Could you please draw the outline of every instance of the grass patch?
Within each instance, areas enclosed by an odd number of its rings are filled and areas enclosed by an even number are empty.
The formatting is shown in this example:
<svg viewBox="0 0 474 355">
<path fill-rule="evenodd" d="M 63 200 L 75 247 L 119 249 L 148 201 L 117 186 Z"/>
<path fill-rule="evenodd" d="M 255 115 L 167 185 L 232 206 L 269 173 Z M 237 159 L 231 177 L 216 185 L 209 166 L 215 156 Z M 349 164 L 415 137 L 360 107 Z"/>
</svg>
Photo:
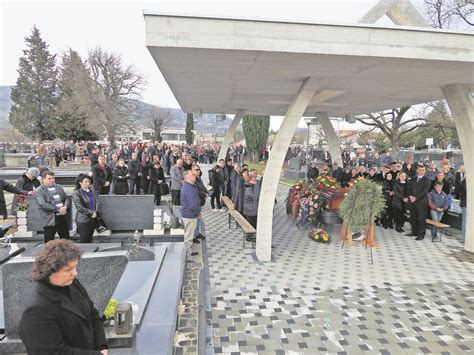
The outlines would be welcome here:
<svg viewBox="0 0 474 355">
<path fill-rule="evenodd" d="M 264 176 L 264 172 L 266 167 L 266 162 L 260 161 L 262 162 L 255 163 L 251 163 L 253 162 L 248 163 L 249 169 L 254 169 L 256 170 L 258 175 L 260 176 Z M 296 179 L 292 179 L 280 178 L 279 182 L 285 185 L 292 186 L 298 183 L 301 180 Z"/>
</svg>

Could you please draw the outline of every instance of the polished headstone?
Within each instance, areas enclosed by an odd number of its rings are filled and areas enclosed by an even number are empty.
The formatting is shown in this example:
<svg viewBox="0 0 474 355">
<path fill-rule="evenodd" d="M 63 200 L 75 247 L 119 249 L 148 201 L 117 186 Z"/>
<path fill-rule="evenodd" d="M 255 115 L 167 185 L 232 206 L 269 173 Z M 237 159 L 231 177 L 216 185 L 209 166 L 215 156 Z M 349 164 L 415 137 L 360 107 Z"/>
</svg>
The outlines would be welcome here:
<svg viewBox="0 0 474 355">
<path fill-rule="evenodd" d="M 87 291 L 95 306 L 102 315 L 127 265 L 128 261 L 125 251 L 111 251 L 102 253 L 92 253 L 83 255 L 78 267 L 78 278 Z M 30 291 L 33 285 L 30 279 L 32 265 L 34 261 L 34 257 L 17 257 L 3 265 L 2 275 L 3 281 L 3 309 L 5 321 L 5 334 L 10 339 L 14 339 L 18 338 L 18 327 L 21 316 L 22 302 Z"/>
<path fill-rule="evenodd" d="M 112 231 L 128 231 L 149 229 L 153 229 L 154 215 L 154 195 L 100 195 L 98 204 L 100 213 L 108 229 Z"/>
<path fill-rule="evenodd" d="M 301 164 L 299 159 L 297 158 L 293 158 L 289 160 L 288 164 L 288 168 L 289 170 L 298 171 L 301 169 Z"/>
</svg>

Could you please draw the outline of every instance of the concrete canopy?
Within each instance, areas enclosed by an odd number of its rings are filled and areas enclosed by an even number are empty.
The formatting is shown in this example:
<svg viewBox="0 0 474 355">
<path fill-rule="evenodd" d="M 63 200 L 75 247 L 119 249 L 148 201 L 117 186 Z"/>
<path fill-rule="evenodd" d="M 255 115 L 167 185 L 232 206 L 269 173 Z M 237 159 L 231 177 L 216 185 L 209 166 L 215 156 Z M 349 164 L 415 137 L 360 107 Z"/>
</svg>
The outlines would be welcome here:
<svg viewBox="0 0 474 355">
<path fill-rule="evenodd" d="M 284 115 L 304 79 L 310 77 L 318 79 L 318 90 L 305 111 L 305 115 L 312 115 L 316 112 L 327 112 L 330 117 L 339 117 L 349 113 L 363 113 L 443 99 L 442 86 L 454 83 L 472 85 L 474 81 L 474 35 L 470 34 L 415 28 L 384 28 L 358 24 L 348 25 L 310 24 L 241 19 L 207 18 L 168 15 L 145 12 L 147 47 L 185 113 L 196 111 L 231 114 L 245 108 L 247 114 Z"/>
</svg>

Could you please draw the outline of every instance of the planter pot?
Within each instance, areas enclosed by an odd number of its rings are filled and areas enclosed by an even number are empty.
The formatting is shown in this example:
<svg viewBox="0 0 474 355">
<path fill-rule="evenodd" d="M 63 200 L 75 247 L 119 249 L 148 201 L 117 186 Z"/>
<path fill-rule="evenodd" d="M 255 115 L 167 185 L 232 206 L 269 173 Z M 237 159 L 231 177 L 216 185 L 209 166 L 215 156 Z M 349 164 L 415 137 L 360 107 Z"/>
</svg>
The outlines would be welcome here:
<svg viewBox="0 0 474 355">
<path fill-rule="evenodd" d="M 328 225 L 341 224 L 342 222 L 342 220 L 336 211 L 328 210 L 323 210 L 321 213 L 321 220 L 323 224 Z"/>
</svg>

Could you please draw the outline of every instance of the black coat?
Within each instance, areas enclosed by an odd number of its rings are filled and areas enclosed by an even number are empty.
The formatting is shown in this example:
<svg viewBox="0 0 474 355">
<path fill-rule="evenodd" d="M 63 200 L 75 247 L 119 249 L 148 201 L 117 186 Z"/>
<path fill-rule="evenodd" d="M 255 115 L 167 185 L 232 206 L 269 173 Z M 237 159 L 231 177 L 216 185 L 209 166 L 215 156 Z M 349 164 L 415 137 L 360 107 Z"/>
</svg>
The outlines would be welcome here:
<svg viewBox="0 0 474 355">
<path fill-rule="evenodd" d="M 4 180 L 0 179 L 0 213 L 3 217 L 5 220 L 8 216 L 6 204 L 4 193 L 3 191 L 5 190 L 12 193 L 19 194 L 27 194 L 28 192 L 9 183 Z"/>
<path fill-rule="evenodd" d="M 64 355 L 101 355 L 99 349 L 103 349 L 107 344 L 101 319 L 86 291 L 76 278 L 71 286 L 57 287 L 41 282 L 35 282 L 32 290 L 25 300 L 19 328 L 20 337 L 25 345 L 28 354 L 33 355 L 59 354 Z"/>
<path fill-rule="evenodd" d="M 129 175 L 128 170 L 126 166 L 121 167 L 117 165 L 117 167 L 114 171 L 114 177 L 115 181 L 114 188 L 114 193 L 117 194 L 128 194 L 129 190 L 128 180 L 129 178 L 128 173 Z"/>
<path fill-rule="evenodd" d="M 113 174 L 112 170 L 109 165 L 105 164 L 106 170 L 106 174 L 99 166 L 99 164 L 92 166 L 92 168 L 93 190 L 99 195 L 102 191 L 103 192 L 107 193 L 110 187 L 110 182 L 111 183 L 113 178 Z M 105 188 L 104 184 L 108 181 L 109 182 L 109 186 Z"/>
<path fill-rule="evenodd" d="M 27 191 L 33 191 L 38 187 L 42 184 L 41 183 L 37 178 L 33 178 L 33 180 L 30 180 L 28 176 L 24 173 L 16 182 L 15 187 Z M 13 198 L 11 211 L 13 215 L 13 213 L 15 213 L 17 207 L 18 201 L 18 197 L 16 194 Z"/>
<path fill-rule="evenodd" d="M 163 183 L 166 183 L 164 174 L 163 169 L 161 166 L 159 169 L 151 168 L 148 175 L 150 179 L 150 189 L 149 193 L 154 195 L 158 192 L 160 192 L 161 194 L 160 187 L 161 189 L 160 185 Z M 160 183 L 157 181 L 159 180 L 163 181 Z"/>
<path fill-rule="evenodd" d="M 392 207 L 397 209 L 404 210 L 406 209 L 406 202 L 403 201 L 403 199 L 408 197 L 408 181 L 403 184 L 398 180 L 394 183 L 393 188 L 394 194 L 393 198 Z"/>
</svg>

